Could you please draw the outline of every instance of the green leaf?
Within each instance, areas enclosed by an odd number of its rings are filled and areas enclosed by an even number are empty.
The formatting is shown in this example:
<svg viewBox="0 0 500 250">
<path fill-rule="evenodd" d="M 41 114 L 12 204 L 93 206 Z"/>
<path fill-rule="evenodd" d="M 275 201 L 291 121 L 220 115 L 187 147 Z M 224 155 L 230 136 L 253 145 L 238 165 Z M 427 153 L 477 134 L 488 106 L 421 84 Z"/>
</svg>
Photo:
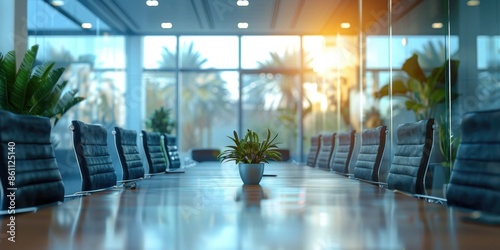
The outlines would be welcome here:
<svg viewBox="0 0 500 250">
<path fill-rule="evenodd" d="M 46 82 L 49 75 L 55 63 L 51 62 L 47 62 L 37 67 L 36 68 L 32 75 L 26 90 L 26 98 L 28 101 L 28 105 L 33 105 L 32 101 L 32 97 L 34 93 L 34 92 L 43 87 L 43 86 Z"/>
<path fill-rule="evenodd" d="M 408 91 L 412 93 L 410 94 L 414 94 L 419 91 L 422 90 L 422 83 L 417 80 L 418 79 L 410 78 L 408 81 Z"/>
<path fill-rule="evenodd" d="M 3 76 L 4 80 L 4 85 L 6 90 L 10 90 L 6 93 L 5 100 L 6 104 L 5 107 L 10 111 L 16 112 L 18 110 L 14 110 L 14 109 L 11 104 L 11 97 L 10 92 L 14 86 L 15 79 L 16 75 L 16 61 L 15 52 L 11 51 L 4 55 L 1 65 L 0 63 L 0 75 Z"/>
<path fill-rule="evenodd" d="M 7 103 L 8 97 L 8 91 L 6 82 L 5 77 L 1 76 L 0 77 L 0 109 L 5 110 L 9 110 L 8 105 L 8 101 Z"/>
<path fill-rule="evenodd" d="M 59 112 L 55 115 L 54 126 L 55 126 L 61 117 L 70 109 L 77 104 L 85 100 L 85 98 L 83 97 L 74 97 L 74 93 L 71 97 L 72 98 L 68 98 L 67 100 L 63 97 L 58 104 L 60 103 L 60 106 L 63 108 L 59 110 Z M 75 93 L 76 95 L 76 90 Z"/>
<path fill-rule="evenodd" d="M 440 103 L 444 101 L 445 100 L 445 96 L 446 92 L 444 89 L 436 89 L 431 93 L 430 100 L 434 103 Z"/>
<path fill-rule="evenodd" d="M 53 107 L 57 102 L 60 97 L 61 93 L 67 82 L 63 82 L 60 86 L 56 86 L 57 82 L 64 71 L 64 68 L 59 68 L 51 71 L 45 78 L 41 78 L 35 91 L 31 96 L 27 104 L 31 107 L 28 113 L 35 114 L 40 114 Z"/>
<path fill-rule="evenodd" d="M 38 46 L 34 45 L 31 49 L 26 51 L 26 52 L 19 68 L 16 75 L 14 85 L 12 89 L 10 89 L 10 105 L 19 113 L 24 113 L 24 107 L 28 105 L 26 105 L 27 100 L 26 99 L 26 94 L 27 88 L 31 75 L 32 70 L 36 57 L 38 50 Z"/>
<path fill-rule="evenodd" d="M 389 96 L 389 88 L 390 88 L 389 84 L 387 84 L 383 86 L 378 92 L 374 93 L 374 97 L 377 98 L 381 98 L 387 96 Z"/>
<path fill-rule="evenodd" d="M 427 78 L 424 73 L 419 64 L 418 60 L 418 56 L 417 54 L 413 54 L 409 59 L 407 59 L 403 65 L 402 70 L 406 72 L 409 76 L 414 78 L 420 81 L 421 82 L 426 82 Z"/>
<path fill-rule="evenodd" d="M 398 80 L 394 80 L 392 86 L 392 93 L 395 94 L 400 94 L 404 95 L 408 92 L 409 92 L 408 88 L 403 81 Z"/>
</svg>

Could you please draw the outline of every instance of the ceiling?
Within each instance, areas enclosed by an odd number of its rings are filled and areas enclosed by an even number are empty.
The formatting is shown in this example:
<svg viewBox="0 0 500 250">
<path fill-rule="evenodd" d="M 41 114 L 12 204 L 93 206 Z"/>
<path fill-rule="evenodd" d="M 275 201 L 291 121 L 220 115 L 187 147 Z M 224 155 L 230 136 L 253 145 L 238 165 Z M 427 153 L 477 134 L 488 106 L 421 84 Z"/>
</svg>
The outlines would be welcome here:
<svg viewBox="0 0 500 250">
<path fill-rule="evenodd" d="M 353 34 L 359 34 L 360 25 L 364 32 L 386 33 L 387 0 L 364 0 L 360 8 L 358 0 L 248 0 L 249 5 L 245 7 L 236 6 L 236 0 L 158 0 L 158 7 L 150 7 L 146 5 L 146 0 L 64 0 L 64 5 L 56 7 L 51 5 L 53 0 L 29 0 L 39 1 L 58 12 L 57 15 L 62 15 L 70 20 L 68 26 L 73 25 L 81 33 L 80 24 L 84 22 L 94 22 L 99 19 L 100 25 L 84 32 L 105 32 L 113 34 L 144 35 L 205 34 L 215 35 L 236 34 L 279 35 L 283 34 L 304 35 Z M 438 2 L 440 1 L 408 0 L 393 0 L 393 10 L 399 10 L 392 18 L 394 22 L 403 17 L 422 2 Z M 161 22 L 172 22 L 172 29 L 161 29 Z M 237 22 L 248 22 L 248 29 L 237 29 Z M 340 28 L 340 24 L 345 22 L 350 23 L 351 27 L 347 29 Z M 50 32 L 47 27 L 45 34 L 63 32 L 52 28 Z M 44 29 L 40 24 L 36 24 L 39 31 Z M 363 15 L 361 19 L 358 14 L 361 7 Z"/>
</svg>

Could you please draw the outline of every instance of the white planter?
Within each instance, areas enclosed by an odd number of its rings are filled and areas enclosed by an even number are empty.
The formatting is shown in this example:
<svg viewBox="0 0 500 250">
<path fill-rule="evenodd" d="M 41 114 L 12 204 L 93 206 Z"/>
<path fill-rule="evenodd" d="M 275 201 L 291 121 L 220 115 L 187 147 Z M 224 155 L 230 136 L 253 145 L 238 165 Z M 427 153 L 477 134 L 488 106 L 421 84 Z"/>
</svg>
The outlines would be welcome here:
<svg viewBox="0 0 500 250">
<path fill-rule="evenodd" d="M 262 178 L 264 170 L 264 163 L 250 164 L 239 163 L 238 168 L 239 166 L 239 173 L 242 180 L 245 185 L 258 185 L 260 182 Z"/>
</svg>

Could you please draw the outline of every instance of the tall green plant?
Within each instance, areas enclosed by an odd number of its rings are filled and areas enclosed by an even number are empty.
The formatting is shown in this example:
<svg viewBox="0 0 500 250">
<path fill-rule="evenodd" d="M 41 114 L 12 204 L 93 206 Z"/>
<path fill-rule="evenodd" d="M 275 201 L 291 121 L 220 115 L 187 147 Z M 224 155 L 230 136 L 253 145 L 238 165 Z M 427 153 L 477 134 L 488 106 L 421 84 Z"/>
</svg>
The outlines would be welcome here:
<svg viewBox="0 0 500 250">
<path fill-rule="evenodd" d="M 78 90 L 74 89 L 64 92 L 67 81 L 58 81 L 66 68 L 62 68 L 53 69 L 55 62 L 46 62 L 39 66 L 34 67 L 39 46 L 35 44 L 26 52 L 18 70 L 16 72 L 16 60 L 15 51 L 10 51 L 4 55 L 0 54 L 0 109 L 7 110 L 19 114 L 43 116 L 53 119 L 54 124 L 72 107 L 85 99 L 84 97 L 76 96 Z"/>
<path fill-rule="evenodd" d="M 458 71 L 459 60 L 451 60 L 444 63 L 440 66 L 432 69 L 431 74 L 426 76 L 418 61 L 418 55 L 413 53 L 413 56 L 406 60 L 403 65 L 402 69 L 408 76 L 407 80 L 399 79 L 392 80 L 392 95 L 402 97 L 406 99 L 405 105 L 407 110 L 413 111 L 417 120 L 432 118 L 436 118 L 436 112 L 439 105 L 446 103 L 446 94 L 448 87 L 447 80 L 447 71 L 452 87 L 450 91 L 454 90 L 453 86 L 455 85 Z M 389 95 L 390 84 L 388 83 L 379 90 L 375 95 L 376 98 L 381 98 Z M 452 92 L 450 98 L 454 99 L 458 96 Z M 449 72 L 447 70 L 450 65 Z"/>
</svg>

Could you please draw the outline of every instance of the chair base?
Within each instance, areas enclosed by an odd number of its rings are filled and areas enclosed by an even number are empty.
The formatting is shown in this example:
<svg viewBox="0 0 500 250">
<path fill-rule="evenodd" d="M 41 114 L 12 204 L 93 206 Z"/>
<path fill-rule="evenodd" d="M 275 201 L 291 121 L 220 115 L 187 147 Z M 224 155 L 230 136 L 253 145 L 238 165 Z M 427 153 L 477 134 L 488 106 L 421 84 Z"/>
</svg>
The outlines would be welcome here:
<svg viewBox="0 0 500 250">
<path fill-rule="evenodd" d="M 427 202 L 440 204 L 443 205 L 447 205 L 447 199 L 433 196 L 426 195 L 422 195 L 416 194 L 413 196 L 420 199 L 423 199 L 427 201 Z"/>
<path fill-rule="evenodd" d="M 185 173 L 185 171 L 181 169 L 167 169 L 165 172 L 165 173 L 170 174 L 181 173 Z"/>
<path fill-rule="evenodd" d="M 137 186 L 137 181 L 143 180 L 143 178 L 136 178 L 138 179 L 122 180 L 117 181 L 117 183 L 121 183 L 120 187 L 121 186 L 125 188 L 135 189 Z"/>
</svg>

